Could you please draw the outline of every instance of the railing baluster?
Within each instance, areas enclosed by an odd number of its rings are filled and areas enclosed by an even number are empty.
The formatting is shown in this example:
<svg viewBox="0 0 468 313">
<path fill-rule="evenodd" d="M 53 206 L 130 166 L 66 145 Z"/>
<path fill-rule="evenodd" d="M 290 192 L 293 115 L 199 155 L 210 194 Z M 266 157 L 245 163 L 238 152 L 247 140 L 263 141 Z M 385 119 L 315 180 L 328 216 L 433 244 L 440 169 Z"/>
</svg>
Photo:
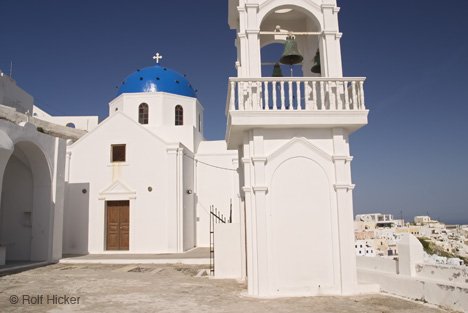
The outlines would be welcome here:
<svg viewBox="0 0 468 313">
<path fill-rule="evenodd" d="M 245 105 L 244 98 L 244 93 L 242 85 L 243 85 L 243 82 L 238 82 L 237 85 L 237 90 L 238 106 L 238 110 L 242 111 L 245 110 L 244 105 Z"/>
<path fill-rule="evenodd" d="M 289 110 L 293 110 L 294 109 L 293 104 L 293 84 L 292 86 L 293 82 L 291 81 L 289 81 L 288 84 L 289 101 Z"/>
<path fill-rule="evenodd" d="M 259 81 L 257 81 L 256 84 L 257 92 L 257 96 L 256 107 L 255 109 L 259 111 L 261 111 L 263 108 L 263 92 L 262 83 Z"/>
<path fill-rule="evenodd" d="M 269 110 L 269 94 L 268 85 L 268 81 L 264 81 L 263 83 L 264 95 L 264 100 L 265 98 L 264 105 L 264 110 Z"/>
<path fill-rule="evenodd" d="M 358 109 L 363 110 L 365 110 L 366 109 L 365 104 L 364 90 L 363 85 L 363 81 L 360 81 L 359 84 L 359 89 L 361 101 L 360 100 L 360 105 Z"/>
<path fill-rule="evenodd" d="M 275 112 L 277 109 L 277 83 L 278 82 L 274 81 L 272 83 L 272 92 L 273 98 L 272 100 L 273 104 L 272 108 Z"/>
<path fill-rule="evenodd" d="M 325 99 L 325 95 L 324 82 L 322 81 L 320 81 L 320 97 L 321 101 L 320 110 L 326 110 Z"/>
<path fill-rule="evenodd" d="M 336 98 L 337 110 L 341 110 L 344 108 L 342 108 L 341 91 L 341 86 L 340 81 L 336 81 Z"/>
<path fill-rule="evenodd" d="M 281 111 L 285 110 L 285 102 L 284 85 L 284 81 L 280 81 L 280 88 L 281 104 L 280 109 Z"/>
<path fill-rule="evenodd" d="M 312 99 L 313 97 L 312 107 L 311 109 L 315 111 L 316 109 L 317 111 L 318 105 L 317 96 L 317 92 L 316 87 L 317 89 L 316 81 L 313 81 L 312 84 Z"/>
<path fill-rule="evenodd" d="M 357 103 L 356 86 L 356 82 L 354 81 L 352 81 L 352 99 L 353 105 L 352 110 L 356 110 L 358 109 L 357 107 Z"/>
<path fill-rule="evenodd" d="M 235 83 L 236 82 L 232 81 L 230 83 L 230 99 L 229 110 L 235 110 Z"/>
<path fill-rule="evenodd" d="M 343 83 L 344 96 L 345 108 L 343 109 L 348 110 L 349 110 L 349 102 L 348 83 L 349 82 L 345 81 Z"/>
<path fill-rule="evenodd" d="M 303 82 L 304 86 L 304 109 L 306 110 L 310 110 L 311 108 L 311 101 L 314 101 L 310 98 L 311 96 L 311 89 L 310 82 L 305 81 Z"/>
<path fill-rule="evenodd" d="M 252 81 L 249 81 L 248 84 L 249 103 L 249 110 L 252 111 L 253 109 L 253 94 Z"/>
<path fill-rule="evenodd" d="M 300 88 L 301 83 L 300 81 L 296 81 L 296 93 L 297 105 L 296 110 L 302 110 L 301 103 L 301 92 Z"/>
</svg>

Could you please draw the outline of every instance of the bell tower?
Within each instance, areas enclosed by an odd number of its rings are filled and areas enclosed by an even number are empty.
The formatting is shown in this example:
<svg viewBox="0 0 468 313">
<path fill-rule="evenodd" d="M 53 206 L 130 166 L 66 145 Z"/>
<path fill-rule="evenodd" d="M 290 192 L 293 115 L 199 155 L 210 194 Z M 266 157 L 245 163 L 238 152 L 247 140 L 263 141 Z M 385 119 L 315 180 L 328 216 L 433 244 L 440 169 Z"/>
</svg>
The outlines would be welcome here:
<svg viewBox="0 0 468 313">
<path fill-rule="evenodd" d="M 364 87 L 365 77 L 343 77 L 341 59 L 338 19 L 339 10 L 335 0 L 229 0 L 229 24 L 237 33 L 236 41 L 237 55 L 237 77 L 229 78 L 226 108 L 227 120 L 226 140 L 228 148 L 239 151 L 242 207 L 244 226 L 248 293 L 253 296 L 270 297 L 283 296 L 348 295 L 363 292 L 363 286 L 357 284 L 354 244 L 351 163 L 349 144 L 350 134 L 367 124 L 368 111 L 365 106 Z M 285 45 L 274 60 L 263 58 L 263 50 L 270 45 Z M 275 74 L 262 76 L 262 67 L 271 67 L 266 72 Z"/>
<path fill-rule="evenodd" d="M 294 38 L 304 59 L 302 63 L 302 72 L 304 77 L 317 76 L 311 71 L 317 51 L 320 51 L 320 63 L 322 67 L 321 77 L 342 77 L 342 73 L 340 39 L 342 35 L 339 31 L 338 18 L 339 9 L 336 5 L 336 0 L 322 0 L 283 1 L 277 0 L 270 1 L 264 0 L 229 0 L 229 22 L 231 29 L 236 29 L 237 33 L 236 44 L 238 55 L 236 65 L 238 72 L 238 77 L 261 77 L 262 58 L 261 49 L 273 43 L 285 42 L 290 34 Z"/>
</svg>

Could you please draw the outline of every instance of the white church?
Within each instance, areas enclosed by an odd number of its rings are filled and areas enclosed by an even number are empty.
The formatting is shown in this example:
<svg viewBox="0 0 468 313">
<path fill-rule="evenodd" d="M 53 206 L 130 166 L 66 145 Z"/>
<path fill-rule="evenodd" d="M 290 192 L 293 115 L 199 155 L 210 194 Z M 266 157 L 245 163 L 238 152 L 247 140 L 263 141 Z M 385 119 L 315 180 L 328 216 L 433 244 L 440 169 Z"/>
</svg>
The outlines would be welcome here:
<svg viewBox="0 0 468 313">
<path fill-rule="evenodd" d="M 204 137 L 204 109 L 187 77 L 166 66 L 157 53 L 153 65 L 139 69 L 124 79 L 115 98 L 109 104 L 109 116 L 99 123 L 94 116 L 68 117 L 51 116 L 34 105 L 34 100 L 5 73 L 0 76 L 0 255 L 7 260 L 56 261 L 66 254 L 139 254 L 182 253 L 197 247 L 210 247 L 210 208 L 227 218 L 214 225 L 216 265 L 215 276 L 246 280 L 250 296 L 267 297 L 359 294 L 372 288 L 358 284 L 354 247 L 351 163 L 349 136 L 367 123 L 368 111 L 365 106 L 363 77 L 343 77 L 338 20 L 339 8 L 334 0 L 229 0 L 228 23 L 236 31 L 237 77 L 229 78 L 226 108 L 227 123 L 225 141 L 207 141 Z M 261 49 L 273 43 L 284 43 L 285 51 L 278 59 L 274 74 L 263 78 Z M 293 67 L 300 76 L 289 76 L 289 67 Z"/>
</svg>

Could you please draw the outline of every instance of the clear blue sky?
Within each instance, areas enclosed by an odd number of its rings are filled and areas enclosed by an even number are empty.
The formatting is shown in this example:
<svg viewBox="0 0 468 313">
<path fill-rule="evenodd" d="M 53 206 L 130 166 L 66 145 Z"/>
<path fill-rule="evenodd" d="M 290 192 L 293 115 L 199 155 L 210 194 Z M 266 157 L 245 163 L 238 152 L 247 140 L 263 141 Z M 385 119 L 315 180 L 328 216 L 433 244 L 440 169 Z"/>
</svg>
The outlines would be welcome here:
<svg viewBox="0 0 468 313">
<path fill-rule="evenodd" d="M 366 76 L 366 99 L 370 110 L 369 124 L 351 137 L 353 176 L 356 213 L 378 211 L 399 214 L 401 209 L 405 218 L 428 213 L 447 222 L 468 222 L 468 18 L 468 0 L 402 0 L 386 1 L 364 0 L 342 0 L 340 16 L 344 76 Z M 164 55 L 164 65 L 186 74 L 198 91 L 199 99 L 205 107 L 206 135 L 207 139 L 222 139 L 224 135 L 227 77 L 235 75 L 234 66 L 235 57 L 234 34 L 227 26 L 227 0 L 168 1 L 72 0 L 0 0 L 0 68 L 7 73 L 13 60 L 13 76 L 22 87 L 35 97 L 37 104 L 53 115 L 98 115 L 103 119 L 107 114 L 107 104 L 116 94 L 115 86 L 136 69 L 153 64 L 151 57 L 157 50 Z"/>
</svg>

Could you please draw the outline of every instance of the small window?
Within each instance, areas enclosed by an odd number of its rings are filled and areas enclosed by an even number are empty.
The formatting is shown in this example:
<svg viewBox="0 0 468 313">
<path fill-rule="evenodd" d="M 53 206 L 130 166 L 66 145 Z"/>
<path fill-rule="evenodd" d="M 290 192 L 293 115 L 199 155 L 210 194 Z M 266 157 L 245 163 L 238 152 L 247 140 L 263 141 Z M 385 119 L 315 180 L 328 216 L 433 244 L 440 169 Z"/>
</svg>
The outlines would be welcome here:
<svg viewBox="0 0 468 313">
<path fill-rule="evenodd" d="M 143 103 L 139 105 L 139 123 L 142 124 L 148 124 L 149 118 L 149 109 L 147 104 L 145 103 Z"/>
<path fill-rule="evenodd" d="M 66 126 L 67 127 L 71 128 L 75 128 L 76 127 L 75 124 L 70 122 L 71 123 L 67 123 Z"/>
<path fill-rule="evenodd" d="M 117 144 L 115 145 L 111 145 L 111 162 L 125 162 L 126 160 L 126 145 L 124 144 Z"/>
<path fill-rule="evenodd" d="M 175 125 L 178 126 L 183 125 L 183 109 L 181 105 L 177 105 L 175 108 Z"/>
</svg>

